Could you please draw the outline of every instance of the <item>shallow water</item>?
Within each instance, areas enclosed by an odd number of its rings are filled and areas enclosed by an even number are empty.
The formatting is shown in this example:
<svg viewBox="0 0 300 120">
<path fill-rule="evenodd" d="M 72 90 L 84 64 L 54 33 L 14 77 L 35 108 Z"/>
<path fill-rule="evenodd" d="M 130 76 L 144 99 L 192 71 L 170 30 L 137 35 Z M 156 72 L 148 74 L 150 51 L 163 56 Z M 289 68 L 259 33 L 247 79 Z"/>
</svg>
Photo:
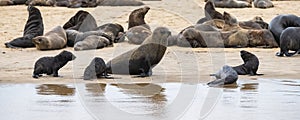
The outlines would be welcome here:
<svg viewBox="0 0 300 120">
<path fill-rule="evenodd" d="M 112 84 L 78 83 L 68 84 L 0 84 L 0 94 L 1 98 L 0 105 L 1 108 L 0 113 L 1 119 L 6 120 L 28 119 L 33 120 L 50 120 L 57 119 L 86 120 L 97 119 L 101 120 L 138 119 L 148 120 L 153 119 L 164 119 L 168 120 L 181 119 L 191 120 L 200 119 L 216 120 L 214 119 L 231 120 L 239 119 L 248 120 L 283 119 L 296 120 L 300 119 L 299 113 L 300 109 L 300 80 L 276 80 L 261 79 L 257 80 L 243 80 L 234 85 L 225 86 L 224 88 L 211 88 L 203 84 L 167 83 L 152 83 L 128 84 L 124 83 Z"/>
</svg>

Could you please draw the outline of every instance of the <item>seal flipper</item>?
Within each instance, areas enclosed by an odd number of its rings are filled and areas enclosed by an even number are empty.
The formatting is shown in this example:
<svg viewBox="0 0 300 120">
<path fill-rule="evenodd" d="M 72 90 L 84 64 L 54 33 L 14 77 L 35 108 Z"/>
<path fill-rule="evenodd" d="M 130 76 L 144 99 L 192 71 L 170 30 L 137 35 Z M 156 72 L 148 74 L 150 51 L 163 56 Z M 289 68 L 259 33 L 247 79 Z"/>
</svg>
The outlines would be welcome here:
<svg viewBox="0 0 300 120">
<path fill-rule="evenodd" d="M 208 86 L 213 87 L 220 86 L 225 84 L 225 79 L 217 79 L 208 83 L 207 84 Z"/>
<path fill-rule="evenodd" d="M 284 52 L 285 56 L 290 57 L 294 55 L 299 53 L 299 50 L 295 51 L 294 53 L 290 53 L 287 51 Z"/>
</svg>

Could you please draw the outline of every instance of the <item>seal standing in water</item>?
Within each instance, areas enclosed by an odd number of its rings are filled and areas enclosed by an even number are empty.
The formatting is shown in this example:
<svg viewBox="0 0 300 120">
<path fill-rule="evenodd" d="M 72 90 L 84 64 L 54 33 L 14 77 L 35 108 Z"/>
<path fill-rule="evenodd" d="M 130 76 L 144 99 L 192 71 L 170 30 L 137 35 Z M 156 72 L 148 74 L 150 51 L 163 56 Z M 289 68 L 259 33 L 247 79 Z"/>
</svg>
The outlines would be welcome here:
<svg viewBox="0 0 300 120">
<path fill-rule="evenodd" d="M 74 16 L 70 18 L 68 22 L 66 22 L 63 26 L 64 29 L 69 29 L 78 30 L 76 31 L 84 32 L 94 30 L 97 26 L 97 24 L 95 18 L 89 13 L 85 11 L 81 10 L 77 12 Z"/>
<path fill-rule="evenodd" d="M 287 28 L 288 27 L 300 27 L 300 18 L 298 16 L 290 14 L 286 14 L 282 15 L 279 15 L 272 19 L 269 25 L 269 29 L 272 33 L 278 45 L 280 46 L 280 36 L 283 30 Z"/>
<path fill-rule="evenodd" d="M 65 31 L 61 26 L 58 26 L 52 29 L 52 30 L 48 32 L 43 36 L 38 36 L 32 39 L 33 42 L 38 50 L 49 50 L 60 49 L 66 46 L 67 40 L 66 32 Z"/>
<path fill-rule="evenodd" d="M 40 11 L 36 7 L 32 6 L 28 6 L 27 11 L 29 12 L 29 16 L 26 24 L 24 30 L 23 37 L 20 37 L 13 40 L 7 43 L 5 43 L 5 46 L 11 48 L 15 48 L 20 47 L 22 48 L 35 47 L 34 43 L 32 42 L 32 38 L 43 35 L 44 30 L 43 21 Z"/>
<path fill-rule="evenodd" d="M 87 67 L 84 72 L 84 80 L 88 80 L 102 77 L 102 76 L 106 77 L 108 76 L 106 70 L 106 65 L 103 59 L 98 57 L 95 57 Z"/>
<path fill-rule="evenodd" d="M 236 71 L 231 67 L 227 65 L 224 65 L 217 73 L 209 75 L 211 76 L 215 76 L 216 78 L 216 80 L 209 82 L 207 85 L 211 87 L 215 86 L 219 86 L 222 85 L 235 83 L 238 79 L 238 75 Z"/>
<path fill-rule="evenodd" d="M 246 75 L 248 74 L 252 76 L 255 75 L 264 75 L 262 74 L 258 74 L 256 73 L 258 69 L 259 65 L 259 61 L 257 57 L 253 54 L 247 51 L 243 50 L 241 51 L 240 52 L 242 60 L 243 58 L 244 64 L 234 67 L 233 68 L 238 74 L 239 75 Z"/>
<path fill-rule="evenodd" d="M 280 57 L 284 55 L 288 57 L 295 55 L 293 54 L 298 54 L 300 51 L 300 27 L 290 27 L 286 28 L 281 34 L 280 39 L 280 52 L 279 52 L 275 55 Z M 296 51 L 293 53 L 289 53 L 289 50 Z"/>
<path fill-rule="evenodd" d="M 61 53 L 53 57 L 43 57 L 37 60 L 34 66 L 33 78 L 37 78 L 43 75 L 40 75 L 46 73 L 48 75 L 54 74 L 53 75 L 53 77 L 58 77 L 58 70 L 64 66 L 68 62 L 74 60 L 76 57 L 70 52 L 66 51 L 62 51 Z"/>
<path fill-rule="evenodd" d="M 131 50 L 122 54 L 121 55 L 114 58 L 107 63 L 107 72 L 111 74 L 122 74 L 139 75 L 143 77 L 152 75 L 152 68 L 156 66 L 160 61 L 164 55 L 167 48 L 167 39 L 171 34 L 171 33 L 167 28 L 163 27 L 159 27 L 154 30 L 153 34 L 146 39 L 142 44 L 140 47 Z"/>
</svg>

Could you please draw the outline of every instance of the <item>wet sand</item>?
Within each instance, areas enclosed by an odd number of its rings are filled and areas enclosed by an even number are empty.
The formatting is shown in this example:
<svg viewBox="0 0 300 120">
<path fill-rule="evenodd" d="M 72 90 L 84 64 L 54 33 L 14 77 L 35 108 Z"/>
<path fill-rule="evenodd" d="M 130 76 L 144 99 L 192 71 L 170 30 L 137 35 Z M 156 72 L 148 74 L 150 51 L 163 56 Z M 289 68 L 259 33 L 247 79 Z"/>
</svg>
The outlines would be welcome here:
<svg viewBox="0 0 300 120">
<path fill-rule="evenodd" d="M 2 16 L 0 19 L 0 57 L 0 73 L 0 82 L 9 83 L 59 83 L 80 82 L 94 82 L 81 80 L 84 68 L 88 65 L 92 58 L 96 56 L 101 57 L 106 61 L 112 59 L 113 57 L 133 48 L 139 46 L 129 44 L 126 42 L 114 44 L 114 47 L 110 47 L 102 49 L 78 52 L 75 51 L 70 47 L 61 50 L 41 51 L 34 48 L 20 49 L 15 49 L 5 48 L 4 43 L 22 35 L 24 25 L 27 19 L 28 14 L 26 10 L 26 6 L 20 5 L 15 6 L 0 6 Z M 260 66 L 258 72 L 266 75 L 261 76 L 240 76 L 240 79 L 255 79 L 260 78 L 283 79 L 300 79 L 298 72 L 300 69 L 298 62 L 296 62 L 300 56 L 296 56 L 288 58 L 284 57 L 280 58 L 275 56 L 275 53 L 279 51 L 279 48 L 270 49 L 256 48 L 184 48 L 173 46 L 168 48 L 167 52 L 161 62 L 155 67 L 151 78 L 132 78 L 131 76 L 113 75 L 119 78 L 114 80 L 99 79 L 95 82 L 124 82 L 128 81 L 141 82 L 175 82 L 204 83 L 209 81 L 214 78 L 207 76 L 219 69 L 225 64 L 233 66 L 243 64 L 239 54 L 239 50 L 247 50 L 257 55 L 260 60 Z M 184 28 L 194 23 L 199 19 L 204 16 L 203 11 L 204 1 L 197 1 L 197 5 L 191 2 L 173 1 L 167 0 L 162 2 L 157 1 L 153 2 L 144 2 L 151 8 L 145 19 L 150 25 L 152 29 L 159 26 L 163 26 L 167 27 L 175 34 Z M 50 30 L 57 25 L 62 25 L 79 10 L 86 10 L 93 14 L 97 21 L 98 26 L 108 22 L 116 22 L 122 24 L 127 30 L 127 22 L 129 13 L 134 9 L 140 7 L 106 7 L 100 6 L 96 8 L 82 8 L 74 9 L 59 7 L 38 7 L 41 11 L 44 20 L 45 32 Z M 300 15 L 297 9 L 300 5 L 298 1 L 277 1 L 273 3 L 276 7 L 268 9 L 247 8 L 239 9 L 234 9 L 216 8 L 221 12 L 226 11 L 234 15 L 241 21 L 251 19 L 256 16 L 261 16 L 264 20 L 268 22 L 274 17 L 279 14 L 291 14 Z M 38 58 L 45 56 L 54 56 L 63 50 L 68 50 L 76 54 L 77 58 L 75 61 L 69 63 L 59 71 L 59 74 L 64 77 L 56 78 L 49 76 L 42 77 L 38 80 L 31 77 L 33 70 L 33 65 Z"/>
</svg>

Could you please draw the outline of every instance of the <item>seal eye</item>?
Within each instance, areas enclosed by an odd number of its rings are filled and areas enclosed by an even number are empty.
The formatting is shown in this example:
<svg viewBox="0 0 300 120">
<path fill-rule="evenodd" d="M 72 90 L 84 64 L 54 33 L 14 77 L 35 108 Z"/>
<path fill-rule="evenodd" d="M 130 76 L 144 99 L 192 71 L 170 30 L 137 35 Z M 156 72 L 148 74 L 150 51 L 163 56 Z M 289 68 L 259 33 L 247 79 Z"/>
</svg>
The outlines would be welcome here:
<svg viewBox="0 0 300 120">
<path fill-rule="evenodd" d="M 43 41 L 41 40 L 43 39 L 38 39 L 39 42 Z"/>
</svg>

